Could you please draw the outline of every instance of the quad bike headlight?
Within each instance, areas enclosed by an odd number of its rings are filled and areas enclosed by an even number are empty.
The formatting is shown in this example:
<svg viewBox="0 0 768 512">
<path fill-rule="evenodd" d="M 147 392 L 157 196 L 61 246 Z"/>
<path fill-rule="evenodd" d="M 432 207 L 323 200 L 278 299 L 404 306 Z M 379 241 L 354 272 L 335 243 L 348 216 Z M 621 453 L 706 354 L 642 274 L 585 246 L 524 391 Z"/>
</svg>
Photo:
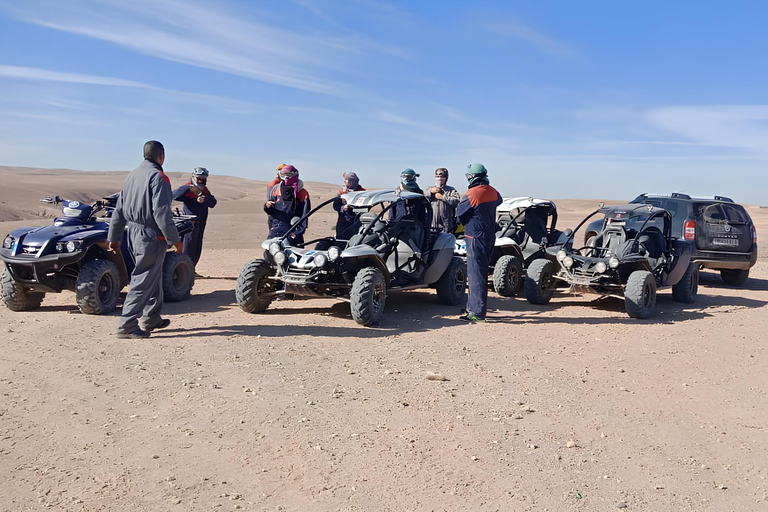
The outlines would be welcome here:
<svg viewBox="0 0 768 512">
<path fill-rule="evenodd" d="M 568 256 L 566 256 L 562 261 L 563 266 L 566 268 L 570 269 L 573 265 L 574 261 L 572 257 Z"/>
<path fill-rule="evenodd" d="M 315 264 L 316 267 L 320 268 L 324 267 L 327 262 L 328 262 L 328 258 L 323 254 L 317 254 L 314 258 L 313 260 Z"/>
<path fill-rule="evenodd" d="M 565 259 L 567 255 L 565 251 L 563 250 L 559 250 L 557 254 L 557 260 L 561 262 Z"/>
<path fill-rule="evenodd" d="M 335 261 L 340 258 L 341 252 L 340 248 L 334 246 L 328 249 L 328 257 L 330 261 Z"/>
<path fill-rule="evenodd" d="M 614 269 L 618 267 L 619 265 L 619 261 L 617 258 L 613 257 L 609 259 L 609 265 L 611 269 Z"/>
<path fill-rule="evenodd" d="M 269 252 L 272 256 L 276 256 L 278 253 L 282 251 L 282 248 L 280 244 L 276 242 L 274 242 L 270 244 L 269 248 Z"/>
<path fill-rule="evenodd" d="M 282 267 L 288 259 L 288 255 L 281 251 L 277 251 L 279 253 L 271 255 L 275 258 L 275 263 L 276 263 Z"/>
<path fill-rule="evenodd" d="M 12 248 L 14 242 L 14 238 L 9 235 L 4 239 L 3 244 L 3 248 L 8 249 Z"/>
<path fill-rule="evenodd" d="M 75 252 L 81 243 L 78 241 L 70 241 L 66 243 L 65 247 L 67 252 Z"/>
<path fill-rule="evenodd" d="M 602 273 L 606 272 L 607 268 L 607 265 L 603 262 L 598 262 L 595 266 L 595 271 L 602 274 Z"/>
</svg>

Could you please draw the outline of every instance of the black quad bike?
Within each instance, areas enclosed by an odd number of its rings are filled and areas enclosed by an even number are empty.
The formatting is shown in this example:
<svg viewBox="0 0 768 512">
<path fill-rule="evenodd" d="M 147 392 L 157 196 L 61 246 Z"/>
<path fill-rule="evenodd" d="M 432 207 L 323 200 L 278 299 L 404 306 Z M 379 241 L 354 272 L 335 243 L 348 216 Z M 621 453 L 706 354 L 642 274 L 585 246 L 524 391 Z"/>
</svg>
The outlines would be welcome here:
<svg viewBox="0 0 768 512">
<path fill-rule="evenodd" d="M 59 293 L 64 290 L 75 291 L 78 308 L 85 314 L 108 314 L 116 308 L 120 292 L 128 283 L 135 264 L 124 237 L 119 254 L 108 251 L 107 237 L 110 217 L 119 196 L 115 194 L 93 204 L 65 200 L 58 196 L 46 198 L 40 201 L 61 206 L 62 214 L 50 226 L 18 228 L 6 236 L 0 249 L 0 258 L 5 264 L 0 285 L 0 296 L 8 308 L 15 312 L 39 308 L 46 293 Z M 195 270 L 191 260 L 186 254 L 167 252 L 163 268 L 164 301 L 175 302 L 187 299 L 194 284 Z M 181 215 L 177 212 L 173 217 L 180 236 L 192 231 L 194 216 Z"/>
<path fill-rule="evenodd" d="M 506 198 L 497 209 L 498 215 L 497 222 L 498 228 L 489 267 L 489 279 L 495 291 L 501 296 L 510 297 L 517 295 L 524 283 L 525 271 L 532 261 L 544 257 L 544 252 L 547 247 L 560 243 L 570 234 L 570 229 L 563 232 L 556 229 L 557 215 L 556 206 L 552 201 L 527 197 Z M 467 254 L 465 238 L 461 235 L 456 240 L 455 254 L 466 261 Z"/>
<path fill-rule="evenodd" d="M 671 236 L 672 215 L 666 210 L 649 205 L 630 204 L 607 207 L 601 204 L 600 209 L 589 215 L 562 245 L 547 247 L 545 258 L 534 260 L 528 269 L 525 285 L 526 299 L 533 304 L 547 304 L 557 288 L 568 288 L 571 292 L 590 293 L 623 298 L 627 313 L 630 317 L 644 319 L 654 315 L 657 289 L 671 286 L 674 301 L 692 304 L 696 299 L 698 288 L 698 265 L 690 260 L 694 250 L 692 242 Z M 586 246 L 578 249 L 573 247 L 574 234 L 596 213 L 605 213 L 600 231 L 588 240 Z"/>
<path fill-rule="evenodd" d="M 263 243 L 264 257 L 247 262 L 236 283 L 236 301 L 243 310 L 250 313 L 262 312 L 268 308 L 272 300 L 281 295 L 327 297 L 349 301 L 353 318 L 358 324 L 369 326 L 378 322 L 382 317 L 388 291 L 435 286 L 439 303 L 458 306 L 465 300 L 466 264 L 453 254 L 455 237 L 451 234 L 431 230 L 431 210 L 428 200 L 421 194 L 391 191 L 362 191 L 342 195 L 342 199 L 358 214 L 356 222 L 338 239 L 332 236 L 315 239 L 299 245 L 291 245 L 291 233 L 309 217 L 333 202 L 331 198 L 301 218 L 295 218 L 286 236 L 267 240 Z"/>
</svg>

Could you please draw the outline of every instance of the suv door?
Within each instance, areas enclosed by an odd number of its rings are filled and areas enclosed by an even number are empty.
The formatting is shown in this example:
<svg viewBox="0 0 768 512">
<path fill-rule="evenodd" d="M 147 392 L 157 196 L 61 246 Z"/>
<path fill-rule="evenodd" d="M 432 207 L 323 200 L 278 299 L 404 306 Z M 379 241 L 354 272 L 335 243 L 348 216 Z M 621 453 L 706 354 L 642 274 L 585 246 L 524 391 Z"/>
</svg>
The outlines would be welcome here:
<svg viewBox="0 0 768 512">
<path fill-rule="evenodd" d="M 697 227 L 696 245 L 701 250 L 737 252 L 749 252 L 752 246 L 751 218 L 743 207 L 737 204 L 717 202 L 694 202 L 693 207 L 693 212 Z"/>
</svg>

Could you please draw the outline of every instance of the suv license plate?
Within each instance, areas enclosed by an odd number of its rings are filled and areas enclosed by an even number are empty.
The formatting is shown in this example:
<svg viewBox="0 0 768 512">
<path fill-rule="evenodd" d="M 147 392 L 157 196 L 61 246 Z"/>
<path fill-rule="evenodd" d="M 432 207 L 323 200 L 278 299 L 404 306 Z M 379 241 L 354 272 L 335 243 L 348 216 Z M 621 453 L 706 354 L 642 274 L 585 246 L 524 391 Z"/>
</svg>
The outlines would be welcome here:
<svg viewBox="0 0 768 512">
<path fill-rule="evenodd" d="M 739 243 L 738 239 L 715 238 L 712 241 L 713 245 L 725 246 L 732 247 L 738 247 Z"/>
</svg>

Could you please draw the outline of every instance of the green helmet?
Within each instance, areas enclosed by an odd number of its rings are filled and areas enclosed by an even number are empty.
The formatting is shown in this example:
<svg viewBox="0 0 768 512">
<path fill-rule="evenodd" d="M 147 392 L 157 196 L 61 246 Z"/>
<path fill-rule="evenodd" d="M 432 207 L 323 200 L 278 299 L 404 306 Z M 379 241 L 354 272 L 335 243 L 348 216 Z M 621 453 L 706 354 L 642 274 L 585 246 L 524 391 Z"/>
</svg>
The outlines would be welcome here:
<svg viewBox="0 0 768 512">
<path fill-rule="evenodd" d="M 487 176 L 487 170 L 483 164 L 476 163 L 468 165 L 465 175 L 469 183 L 469 187 L 471 188 L 475 186 L 484 184 L 488 186 L 489 182 Z"/>
<path fill-rule="evenodd" d="M 487 169 L 482 164 L 478 163 L 475 163 L 468 165 L 466 175 L 476 175 L 487 174 Z"/>
</svg>

